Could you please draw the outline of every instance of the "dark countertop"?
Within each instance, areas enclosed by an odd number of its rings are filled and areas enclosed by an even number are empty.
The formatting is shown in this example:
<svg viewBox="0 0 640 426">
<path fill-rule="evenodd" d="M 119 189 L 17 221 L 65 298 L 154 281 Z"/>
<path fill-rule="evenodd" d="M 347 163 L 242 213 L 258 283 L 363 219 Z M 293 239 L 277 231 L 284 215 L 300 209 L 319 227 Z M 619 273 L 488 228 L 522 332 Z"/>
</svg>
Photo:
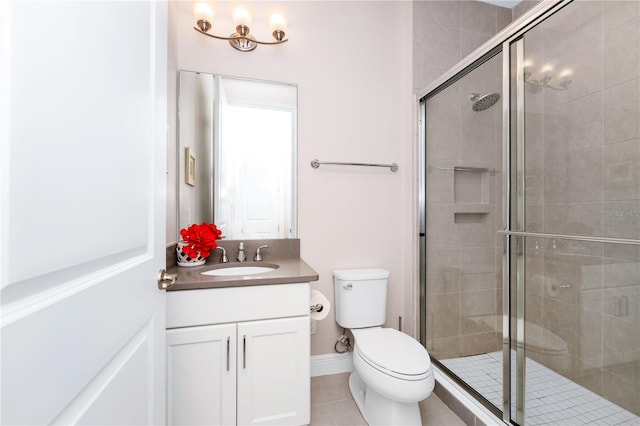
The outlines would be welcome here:
<svg viewBox="0 0 640 426">
<path fill-rule="evenodd" d="M 300 258 L 285 258 L 283 259 L 271 259 L 260 262 L 247 261 L 242 263 L 236 262 L 231 262 L 223 264 L 215 263 L 192 267 L 176 266 L 170 267 L 167 273 L 178 274 L 176 281 L 167 291 L 173 291 L 216 288 L 278 284 L 299 283 L 313 281 L 317 281 L 319 277 L 316 271 Z M 267 266 L 275 263 L 279 268 L 268 272 L 243 276 L 209 276 L 200 274 L 208 270 L 232 266 Z"/>
</svg>

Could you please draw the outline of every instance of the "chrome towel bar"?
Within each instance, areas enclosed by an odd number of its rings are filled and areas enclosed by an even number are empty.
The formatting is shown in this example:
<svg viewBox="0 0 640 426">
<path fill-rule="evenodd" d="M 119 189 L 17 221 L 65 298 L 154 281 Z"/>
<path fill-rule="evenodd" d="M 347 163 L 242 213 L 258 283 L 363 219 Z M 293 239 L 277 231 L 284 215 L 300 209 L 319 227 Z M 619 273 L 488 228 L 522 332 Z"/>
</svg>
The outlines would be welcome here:
<svg viewBox="0 0 640 426">
<path fill-rule="evenodd" d="M 315 169 L 319 168 L 320 165 L 340 165 L 359 166 L 382 167 L 390 168 L 391 171 L 394 172 L 398 171 L 399 166 L 396 163 L 388 164 L 360 163 L 346 162 L 332 162 L 320 161 L 315 159 L 311 161 L 311 167 Z"/>
</svg>

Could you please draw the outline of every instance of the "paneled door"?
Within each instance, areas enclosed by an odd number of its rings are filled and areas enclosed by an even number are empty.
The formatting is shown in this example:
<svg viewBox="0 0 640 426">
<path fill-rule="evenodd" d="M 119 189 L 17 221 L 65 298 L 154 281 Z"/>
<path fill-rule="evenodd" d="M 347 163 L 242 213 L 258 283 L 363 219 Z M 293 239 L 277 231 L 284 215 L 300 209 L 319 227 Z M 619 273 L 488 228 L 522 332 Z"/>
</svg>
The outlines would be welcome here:
<svg viewBox="0 0 640 426">
<path fill-rule="evenodd" d="M 165 257 L 167 2 L 37 2 L 3 1 L 0 7 L 0 127 L 2 177 L 0 210 L 1 322 L 1 424 L 161 424 L 165 422 L 164 293 L 157 288 L 157 276 Z"/>
</svg>

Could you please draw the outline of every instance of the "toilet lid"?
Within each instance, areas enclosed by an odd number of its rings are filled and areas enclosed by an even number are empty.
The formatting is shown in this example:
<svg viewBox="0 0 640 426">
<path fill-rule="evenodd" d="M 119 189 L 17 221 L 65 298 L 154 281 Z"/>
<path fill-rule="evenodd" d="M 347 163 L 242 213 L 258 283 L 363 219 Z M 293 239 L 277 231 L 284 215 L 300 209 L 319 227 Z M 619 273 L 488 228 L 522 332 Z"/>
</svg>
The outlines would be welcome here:
<svg viewBox="0 0 640 426">
<path fill-rule="evenodd" d="M 427 351 L 418 341 L 403 333 L 391 328 L 376 328 L 363 330 L 353 330 L 357 348 L 361 356 L 371 364 L 393 373 L 410 376 L 422 375 L 429 371 L 431 362 Z"/>
</svg>

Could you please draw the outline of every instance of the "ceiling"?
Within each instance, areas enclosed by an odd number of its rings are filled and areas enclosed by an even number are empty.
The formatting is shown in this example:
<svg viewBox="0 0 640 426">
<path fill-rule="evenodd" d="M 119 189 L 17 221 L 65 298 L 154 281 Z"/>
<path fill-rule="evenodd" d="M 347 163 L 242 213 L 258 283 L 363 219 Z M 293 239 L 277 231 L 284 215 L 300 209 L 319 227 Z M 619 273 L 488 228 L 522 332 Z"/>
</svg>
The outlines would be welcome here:
<svg viewBox="0 0 640 426">
<path fill-rule="evenodd" d="M 489 3 L 494 5 L 508 8 L 512 8 L 518 4 L 522 2 L 522 0 L 478 0 L 487 3 Z"/>
</svg>

